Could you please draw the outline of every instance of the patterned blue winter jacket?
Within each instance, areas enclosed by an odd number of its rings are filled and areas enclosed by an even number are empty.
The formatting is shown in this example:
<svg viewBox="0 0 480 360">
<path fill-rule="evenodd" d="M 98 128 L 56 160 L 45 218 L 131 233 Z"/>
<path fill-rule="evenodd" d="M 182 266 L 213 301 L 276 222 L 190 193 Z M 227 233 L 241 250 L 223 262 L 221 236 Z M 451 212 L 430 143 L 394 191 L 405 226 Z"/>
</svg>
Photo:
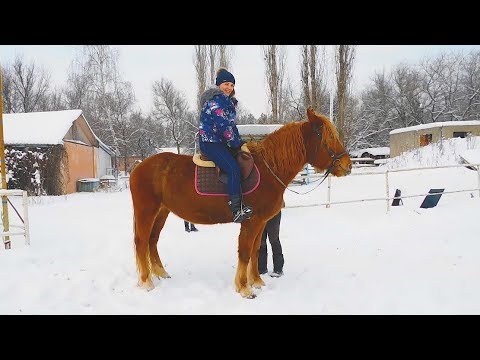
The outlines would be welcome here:
<svg viewBox="0 0 480 360">
<path fill-rule="evenodd" d="M 216 85 L 206 90 L 200 98 L 203 105 L 200 116 L 199 137 L 199 141 L 204 142 L 221 142 L 232 148 L 238 148 L 245 143 L 241 138 L 235 122 L 236 116 L 236 110 L 235 108 L 237 101 L 234 97 L 229 97 L 222 92 Z"/>
</svg>

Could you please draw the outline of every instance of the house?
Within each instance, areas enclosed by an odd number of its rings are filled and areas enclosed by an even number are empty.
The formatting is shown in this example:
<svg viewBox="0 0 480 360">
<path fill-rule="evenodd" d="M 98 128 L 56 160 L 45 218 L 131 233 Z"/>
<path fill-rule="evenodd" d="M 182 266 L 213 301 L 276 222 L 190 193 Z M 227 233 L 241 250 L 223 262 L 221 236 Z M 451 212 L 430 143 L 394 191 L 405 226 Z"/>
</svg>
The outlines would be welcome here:
<svg viewBox="0 0 480 360">
<path fill-rule="evenodd" d="M 453 138 L 458 137 L 462 138 L 469 135 L 476 136 L 480 136 L 480 120 L 470 120 L 468 121 L 452 121 L 431 123 L 396 129 L 390 131 L 390 156 L 393 157 L 397 156 L 404 152 L 418 148 L 443 139 Z"/>
<path fill-rule="evenodd" d="M 372 147 L 370 148 L 363 148 L 355 150 L 350 151 L 351 160 L 355 166 L 359 165 L 372 166 L 377 165 L 377 166 L 386 162 L 386 159 L 390 157 L 390 147 Z"/>
<path fill-rule="evenodd" d="M 118 165 L 119 172 L 126 174 L 130 174 L 137 165 L 144 160 L 147 156 L 131 155 L 126 158 L 122 158 Z M 156 153 L 167 152 L 171 152 L 177 154 L 178 152 L 177 147 L 164 147 L 160 148 L 156 148 Z M 180 154 L 186 154 L 188 149 L 181 147 L 180 150 Z"/>
<path fill-rule="evenodd" d="M 241 136 L 244 141 L 259 141 L 263 139 L 267 135 L 277 130 L 283 126 L 282 124 L 246 124 L 244 125 L 237 125 L 237 127 Z"/>
<path fill-rule="evenodd" d="M 116 154 L 95 135 L 83 114 L 82 110 L 72 110 L 3 114 L 5 147 L 26 154 L 35 153 L 38 161 L 33 166 L 40 167 L 38 177 L 43 182 L 42 187 L 48 195 L 58 195 L 76 192 L 78 179 L 87 178 L 98 178 L 110 172 L 114 166 Z M 11 163 L 7 162 L 7 171 L 13 172 L 17 168 L 14 164 L 15 159 L 11 156 Z M 45 181 L 53 182 L 56 186 L 48 185 Z M 27 187 L 29 179 L 23 182 Z M 32 176 L 31 175 L 22 173 L 22 176 Z"/>
</svg>

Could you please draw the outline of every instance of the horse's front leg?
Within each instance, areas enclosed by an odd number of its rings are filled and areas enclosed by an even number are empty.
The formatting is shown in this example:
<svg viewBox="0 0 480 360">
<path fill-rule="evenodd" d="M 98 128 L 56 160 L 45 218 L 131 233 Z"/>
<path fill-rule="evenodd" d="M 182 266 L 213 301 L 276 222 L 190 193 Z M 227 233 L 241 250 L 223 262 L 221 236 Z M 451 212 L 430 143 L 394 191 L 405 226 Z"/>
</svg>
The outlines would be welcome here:
<svg viewBox="0 0 480 360">
<path fill-rule="evenodd" d="M 238 243 L 238 264 L 235 279 L 235 283 L 236 291 L 246 298 L 254 298 L 255 296 L 248 281 L 247 272 L 254 245 L 257 235 L 264 227 L 264 222 L 259 221 L 252 217 L 252 219 L 244 220 L 241 225 Z M 251 268 L 250 268 L 250 274 L 256 270 Z M 258 275 L 258 267 L 256 271 Z"/>
<path fill-rule="evenodd" d="M 248 268 L 247 269 L 247 274 L 248 284 L 256 288 L 260 288 L 266 285 L 259 273 L 258 268 L 258 254 L 261 242 L 262 236 L 266 224 L 265 222 L 256 236 L 252 250 Z"/>
</svg>

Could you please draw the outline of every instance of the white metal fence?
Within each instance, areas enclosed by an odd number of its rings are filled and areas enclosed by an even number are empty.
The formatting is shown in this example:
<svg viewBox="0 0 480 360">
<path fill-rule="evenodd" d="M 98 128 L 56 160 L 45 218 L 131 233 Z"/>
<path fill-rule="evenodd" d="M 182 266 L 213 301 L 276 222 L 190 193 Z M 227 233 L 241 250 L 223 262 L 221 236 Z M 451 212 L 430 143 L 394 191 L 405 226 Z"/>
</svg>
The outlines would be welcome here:
<svg viewBox="0 0 480 360">
<path fill-rule="evenodd" d="M 394 196 L 390 196 L 391 181 L 389 175 L 393 173 L 415 171 L 436 170 L 444 168 L 462 167 L 463 168 L 476 168 L 477 176 L 477 187 L 473 188 L 453 190 L 451 191 L 443 191 L 444 194 L 478 191 L 479 198 L 480 196 L 480 164 L 456 164 L 454 165 L 450 165 L 430 167 L 407 168 L 403 169 L 395 169 L 383 171 L 367 171 L 349 174 L 348 177 L 357 176 L 373 175 L 384 176 L 384 197 L 379 197 L 365 198 L 349 200 L 331 201 L 333 190 L 334 192 L 334 187 L 332 183 L 332 175 L 329 175 L 326 181 L 327 185 L 326 195 L 327 201 L 325 202 L 313 204 L 291 205 L 286 207 L 297 207 L 320 206 L 324 206 L 329 207 L 333 204 L 340 204 L 361 202 L 374 201 L 385 201 L 387 213 L 390 209 L 390 201 L 397 198 Z M 309 180 L 302 183 L 313 185 L 315 181 L 319 181 L 324 176 L 318 173 L 309 176 Z M 405 195 L 400 196 L 401 199 L 427 196 L 428 195 L 433 195 L 429 193 L 417 193 L 419 194 Z M 292 183 L 289 187 L 293 185 Z"/>
<path fill-rule="evenodd" d="M 23 218 L 18 212 L 11 202 L 10 204 L 21 222 L 21 225 L 18 225 L 10 221 L 9 222 L 9 231 L 3 231 L 0 233 L 5 243 L 5 237 L 9 236 L 13 236 L 22 235 L 25 237 L 25 244 L 29 245 L 30 243 L 29 233 L 28 210 L 28 199 L 27 192 L 23 190 L 9 189 L 11 190 L 0 189 L 0 196 L 6 196 L 7 198 L 11 196 L 22 196 Z M 13 216 L 14 215 L 9 215 L 9 221 Z M 6 215 L 2 213 L 2 217 Z M 3 223 L 2 228 L 3 230 Z"/>
</svg>

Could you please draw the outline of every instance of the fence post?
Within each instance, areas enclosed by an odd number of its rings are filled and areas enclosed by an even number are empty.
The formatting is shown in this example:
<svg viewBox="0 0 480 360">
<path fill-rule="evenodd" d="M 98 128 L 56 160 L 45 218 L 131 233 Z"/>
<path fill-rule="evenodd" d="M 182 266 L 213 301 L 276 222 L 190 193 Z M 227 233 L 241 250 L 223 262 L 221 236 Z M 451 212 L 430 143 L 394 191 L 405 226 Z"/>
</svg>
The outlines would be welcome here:
<svg viewBox="0 0 480 360">
<path fill-rule="evenodd" d="M 386 190 L 386 194 L 387 210 L 387 214 L 389 211 L 390 206 L 389 199 L 389 189 L 388 172 L 388 168 L 385 172 Z"/>
<path fill-rule="evenodd" d="M 22 201 L 23 205 L 24 213 L 24 222 L 25 240 L 25 244 L 30 246 L 29 229 L 28 208 L 28 200 L 27 191 L 23 191 Z"/>
<path fill-rule="evenodd" d="M 328 183 L 327 190 L 327 201 L 326 208 L 329 208 L 330 206 L 330 201 L 331 185 L 331 177 L 329 173 L 327 180 L 327 185 Z"/>
<path fill-rule="evenodd" d="M 477 166 L 478 182 L 479 194 L 479 198 L 480 196 L 480 164 L 478 165 Z"/>
</svg>

